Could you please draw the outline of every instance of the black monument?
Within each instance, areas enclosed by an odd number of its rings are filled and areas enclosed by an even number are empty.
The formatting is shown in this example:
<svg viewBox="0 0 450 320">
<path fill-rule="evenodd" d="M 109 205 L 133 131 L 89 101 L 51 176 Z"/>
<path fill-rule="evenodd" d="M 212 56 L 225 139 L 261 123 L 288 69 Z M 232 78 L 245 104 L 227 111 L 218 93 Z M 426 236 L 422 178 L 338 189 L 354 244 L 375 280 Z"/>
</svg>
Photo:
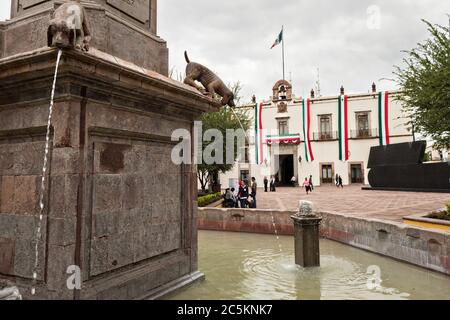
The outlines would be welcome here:
<svg viewBox="0 0 450 320">
<path fill-rule="evenodd" d="M 368 178 L 371 188 L 369 189 L 378 190 L 420 191 L 431 192 L 450 192 L 450 162 L 430 163 L 423 163 L 423 160 L 426 147 L 426 141 L 418 141 L 416 142 L 394 144 L 386 146 L 382 146 L 372 147 L 370 152 L 368 165 L 369 171 Z"/>
</svg>

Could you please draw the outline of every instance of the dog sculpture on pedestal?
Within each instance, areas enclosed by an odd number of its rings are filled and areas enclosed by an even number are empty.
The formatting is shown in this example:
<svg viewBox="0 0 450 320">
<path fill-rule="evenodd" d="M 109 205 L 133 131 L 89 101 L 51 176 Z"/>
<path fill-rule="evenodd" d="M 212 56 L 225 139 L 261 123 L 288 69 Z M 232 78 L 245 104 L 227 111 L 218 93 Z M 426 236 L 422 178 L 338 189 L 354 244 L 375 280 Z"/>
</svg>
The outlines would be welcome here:
<svg viewBox="0 0 450 320">
<path fill-rule="evenodd" d="M 222 97 L 221 104 L 223 106 L 227 105 L 231 107 L 235 107 L 234 99 L 234 95 L 232 91 L 228 88 L 218 76 L 206 67 L 198 63 L 191 62 L 185 50 L 185 58 L 187 63 L 186 70 L 186 77 L 184 83 L 193 87 L 200 91 L 200 92 L 205 93 L 205 88 L 207 94 L 212 96 L 214 99 L 215 93 Z M 204 86 L 202 87 L 196 84 L 195 81 L 198 81 Z"/>
<path fill-rule="evenodd" d="M 87 18 L 85 10 L 79 0 L 75 1 L 70 1 L 59 6 L 55 11 L 53 15 L 53 19 L 50 21 L 47 34 L 48 44 L 49 47 L 70 48 L 75 48 L 84 51 L 88 51 L 91 38 L 90 32 L 88 26 Z"/>
</svg>

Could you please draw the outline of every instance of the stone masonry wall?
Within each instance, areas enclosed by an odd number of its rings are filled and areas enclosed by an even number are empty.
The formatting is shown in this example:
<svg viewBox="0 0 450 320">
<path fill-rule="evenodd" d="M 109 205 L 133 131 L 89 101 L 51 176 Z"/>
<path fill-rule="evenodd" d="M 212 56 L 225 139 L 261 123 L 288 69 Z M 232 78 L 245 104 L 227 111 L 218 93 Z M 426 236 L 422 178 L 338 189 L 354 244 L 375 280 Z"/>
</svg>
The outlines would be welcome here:
<svg viewBox="0 0 450 320">
<path fill-rule="evenodd" d="M 11 282 L 18 286 L 25 298 L 56 299 L 116 299 L 153 298 L 202 278 L 202 274 L 197 270 L 197 224 L 195 167 L 191 165 L 175 165 L 171 160 L 172 147 L 179 142 L 170 140 L 173 130 L 183 128 L 190 132 L 193 128 L 193 122 L 202 112 L 217 111 L 220 106 L 190 88 L 156 73 L 119 60 L 97 50 L 86 53 L 64 51 L 58 73 L 50 139 L 51 143 L 48 175 L 44 197 L 45 202 L 41 239 L 39 248 L 37 296 L 30 295 L 35 257 L 34 248 L 47 119 L 51 86 L 55 65 L 56 49 L 44 49 L 0 60 L 0 283 Z M 67 268 L 73 265 L 81 267 L 82 290 L 73 290 L 67 287 Z"/>
</svg>

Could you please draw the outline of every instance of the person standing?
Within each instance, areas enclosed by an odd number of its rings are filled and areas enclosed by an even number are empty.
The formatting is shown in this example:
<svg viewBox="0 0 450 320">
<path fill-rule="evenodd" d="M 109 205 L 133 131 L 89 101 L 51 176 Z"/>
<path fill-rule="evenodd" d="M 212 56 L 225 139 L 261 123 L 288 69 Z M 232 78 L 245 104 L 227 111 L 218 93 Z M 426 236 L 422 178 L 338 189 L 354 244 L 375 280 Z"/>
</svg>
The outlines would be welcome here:
<svg viewBox="0 0 450 320">
<path fill-rule="evenodd" d="M 338 187 L 344 188 L 343 187 L 343 181 L 341 176 L 339 174 L 338 181 Z"/>
<path fill-rule="evenodd" d="M 309 185 L 310 191 L 311 193 L 314 189 L 312 175 L 310 175 L 309 180 Z"/>
<path fill-rule="evenodd" d="M 257 185 L 255 177 L 252 177 L 251 180 L 251 196 L 253 199 L 252 205 L 251 207 L 253 208 L 257 208 L 256 203 Z"/>
<path fill-rule="evenodd" d="M 309 182 L 307 177 L 305 177 L 305 179 L 303 183 L 304 188 L 305 186 L 306 193 L 308 196 L 310 189 L 310 187 Z"/>
<path fill-rule="evenodd" d="M 240 181 L 240 185 L 238 195 L 239 200 L 241 209 L 242 208 L 246 208 L 248 205 L 248 198 L 249 194 L 247 185 L 243 182 L 245 181 Z"/>
<path fill-rule="evenodd" d="M 270 186 L 270 191 L 272 192 L 276 192 L 275 181 L 275 177 L 273 176 L 271 177 Z"/>
<path fill-rule="evenodd" d="M 264 181 L 263 179 L 264 185 L 264 192 L 268 192 L 268 182 L 269 182 L 267 178 L 268 177 L 264 177 Z"/>
<path fill-rule="evenodd" d="M 335 179 L 335 183 L 336 187 L 339 187 L 339 176 L 340 175 L 336 174 Z"/>
</svg>

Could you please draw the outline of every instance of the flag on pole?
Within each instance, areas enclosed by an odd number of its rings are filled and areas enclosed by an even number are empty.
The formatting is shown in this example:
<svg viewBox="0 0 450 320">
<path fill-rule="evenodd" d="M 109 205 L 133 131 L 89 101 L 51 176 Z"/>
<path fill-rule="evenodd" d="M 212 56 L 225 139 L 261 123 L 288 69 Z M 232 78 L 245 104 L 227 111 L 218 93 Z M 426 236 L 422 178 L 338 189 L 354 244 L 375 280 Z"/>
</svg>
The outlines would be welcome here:
<svg viewBox="0 0 450 320">
<path fill-rule="evenodd" d="M 349 157 L 348 140 L 348 96 L 344 95 L 339 96 L 338 109 L 338 113 L 339 145 L 339 160 L 344 161 L 348 161 Z"/>
<path fill-rule="evenodd" d="M 390 144 L 389 131 L 389 95 L 388 90 L 384 92 L 379 92 L 378 103 L 378 110 L 379 132 L 379 141 L 381 146 Z"/>
<path fill-rule="evenodd" d="M 307 162 L 313 162 L 314 160 L 314 156 L 311 148 L 310 133 L 311 116 L 310 111 L 310 99 L 306 99 L 304 98 L 302 102 L 302 108 L 303 128 L 303 132 L 305 148 L 305 153 Z"/>
<path fill-rule="evenodd" d="M 255 148 L 256 164 L 262 164 L 264 160 L 263 157 L 263 136 L 262 115 L 263 104 L 262 103 L 255 105 Z"/>
<path fill-rule="evenodd" d="M 282 29 L 277 38 L 271 47 L 271 49 L 280 44 L 283 40 L 283 29 Z"/>
</svg>

